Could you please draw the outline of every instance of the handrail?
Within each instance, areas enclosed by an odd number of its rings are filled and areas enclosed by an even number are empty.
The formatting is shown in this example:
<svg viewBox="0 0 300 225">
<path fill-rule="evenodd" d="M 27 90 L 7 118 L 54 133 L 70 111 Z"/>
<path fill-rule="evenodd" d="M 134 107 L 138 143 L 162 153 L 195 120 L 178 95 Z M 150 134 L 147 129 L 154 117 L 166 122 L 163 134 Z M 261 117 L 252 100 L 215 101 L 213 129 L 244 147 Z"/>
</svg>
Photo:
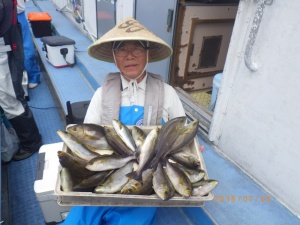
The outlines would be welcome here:
<svg viewBox="0 0 300 225">
<path fill-rule="evenodd" d="M 256 12 L 254 17 L 252 27 L 249 36 L 245 52 L 245 58 L 244 56 L 245 64 L 248 68 L 250 70 L 253 72 L 257 71 L 258 67 L 256 62 L 252 59 L 252 55 L 253 47 L 255 43 L 256 38 L 259 28 L 264 12 L 265 5 L 271 5 L 273 2 L 273 0 L 254 0 L 257 2 L 259 1 Z"/>
</svg>

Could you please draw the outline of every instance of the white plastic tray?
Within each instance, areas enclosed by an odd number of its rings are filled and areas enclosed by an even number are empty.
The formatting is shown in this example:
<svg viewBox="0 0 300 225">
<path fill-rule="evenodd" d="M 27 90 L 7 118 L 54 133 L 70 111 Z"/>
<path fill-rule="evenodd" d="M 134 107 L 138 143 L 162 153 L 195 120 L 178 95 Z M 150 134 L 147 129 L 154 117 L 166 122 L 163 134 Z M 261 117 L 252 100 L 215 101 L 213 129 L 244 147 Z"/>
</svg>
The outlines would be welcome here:
<svg viewBox="0 0 300 225">
<path fill-rule="evenodd" d="M 166 201 L 161 200 L 156 194 L 148 195 L 136 195 L 114 194 L 100 194 L 89 192 L 65 192 L 61 190 L 60 186 L 59 172 L 55 189 L 55 194 L 58 198 L 58 204 L 70 206 L 75 205 L 98 206 L 145 206 L 168 207 L 191 207 L 196 206 L 198 207 L 203 206 L 205 201 L 213 200 L 213 196 L 212 191 L 205 196 L 190 196 L 189 198 L 185 198 L 181 196 L 174 196 L 170 199 Z M 205 171 L 206 175 L 205 175 L 204 179 L 209 179 L 203 158 L 201 153 L 199 149 L 199 144 L 197 138 L 193 138 L 195 139 L 189 144 L 189 148 L 192 153 L 198 155 L 200 162 L 200 168 Z M 155 126 L 140 127 L 145 133 L 149 133 Z M 64 145 L 63 151 L 67 151 L 67 147 Z M 132 128 L 129 126 L 130 130 Z"/>
</svg>

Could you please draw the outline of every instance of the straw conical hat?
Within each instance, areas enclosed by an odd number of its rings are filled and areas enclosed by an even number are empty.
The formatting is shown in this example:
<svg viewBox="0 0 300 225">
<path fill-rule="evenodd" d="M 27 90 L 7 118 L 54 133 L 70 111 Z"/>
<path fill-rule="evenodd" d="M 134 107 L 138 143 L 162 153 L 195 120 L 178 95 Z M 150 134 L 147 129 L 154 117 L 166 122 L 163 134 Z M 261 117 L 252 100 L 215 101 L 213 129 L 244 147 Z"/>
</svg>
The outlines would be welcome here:
<svg viewBox="0 0 300 225">
<path fill-rule="evenodd" d="M 172 54 L 172 49 L 169 45 L 146 28 L 137 21 L 131 17 L 129 17 L 123 21 L 118 24 L 113 28 L 102 36 L 102 37 L 88 47 L 88 54 L 92 57 L 101 60 L 109 62 L 114 62 L 112 51 L 112 43 L 116 41 L 125 41 L 134 40 L 149 41 L 149 50 L 150 54 L 148 62 L 154 62 L 162 60 L 166 58 Z"/>
</svg>

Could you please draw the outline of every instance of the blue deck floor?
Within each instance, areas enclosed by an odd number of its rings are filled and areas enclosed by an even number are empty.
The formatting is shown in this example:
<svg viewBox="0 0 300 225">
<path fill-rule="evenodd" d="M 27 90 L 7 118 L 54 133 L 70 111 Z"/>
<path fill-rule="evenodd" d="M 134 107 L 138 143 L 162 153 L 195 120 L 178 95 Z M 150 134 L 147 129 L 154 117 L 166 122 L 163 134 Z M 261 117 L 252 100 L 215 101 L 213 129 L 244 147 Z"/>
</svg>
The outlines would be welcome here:
<svg viewBox="0 0 300 225">
<path fill-rule="evenodd" d="M 213 191 L 215 199 L 205 203 L 204 207 L 184 208 L 159 208 L 157 218 L 157 225 L 189 225 L 212 224 L 231 225 L 250 224 L 261 225 L 270 224 L 274 225 L 289 224 L 294 225 L 300 224 L 300 220 L 281 204 L 271 195 L 233 164 L 225 159 L 216 152 L 213 145 L 206 141 L 205 137 L 198 136 L 199 142 L 205 146 L 203 156 L 209 177 L 219 181 L 218 187 Z M 53 22 L 60 35 L 74 38 L 80 51 L 76 52 L 76 64 L 75 68 L 56 69 L 49 64 L 43 56 L 40 39 L 36 38 L 34 40 L 46 71 L 41 75 L 41 84 L 36 88 L 29 91 L 30 99 L 29 104 L 32 110 L 43 138 L 44 145 L 61 141 L 56 133 L 56 129 L 64 129 L 65 125 L 64 119 L 60 115 L 66 114 L 65 101 L 80 101 L 90 99 L 94 91 L 102 81 L 103 76 L 115 67 L 111 64 L 104 64 L 89 57 L 84 50 L 91 42 L 69 23 L 62 13 L 57 11 L 50 1 L 38 1 L 39 8 L 31 2 L 27 2 L 27 11 L 48 11 L 53 18 Z M 41 225 L 45 223 L 42 212 L 34 192 L 33 187 L 37 165 L 37 153 L 28 159 L 18 162 L 12 162 L 7 165 L 8 195 L 9 199 L 8 208 L 2 206 L 2 212 L 8 210 L 10 217 L 1 224 L 10 225 Z M 57 97 L 55 102 L 45 79 L 52 85 Z"/>
</svg>

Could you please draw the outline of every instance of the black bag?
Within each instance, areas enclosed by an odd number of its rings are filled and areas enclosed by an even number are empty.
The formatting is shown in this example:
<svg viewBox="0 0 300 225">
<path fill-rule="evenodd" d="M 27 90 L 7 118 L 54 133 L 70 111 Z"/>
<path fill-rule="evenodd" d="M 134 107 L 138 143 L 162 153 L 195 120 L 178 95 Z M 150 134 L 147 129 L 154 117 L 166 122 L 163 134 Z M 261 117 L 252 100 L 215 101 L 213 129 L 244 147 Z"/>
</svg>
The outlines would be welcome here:
<svg viewBox="0 0 300 225">
<path fill-rule="evenodd" d="M 1 161 L 4 162 L 9 162 L 17 151 L 19 147 L 19 141 L 16 133 L 12 126 L 9 122 L 4 113 L 2 108 L 0 106 L 1 118 L 0 116 L 1 127 L 0 131 L 1 133 L 0 137 L 1 147 Z"/>
</svg>

